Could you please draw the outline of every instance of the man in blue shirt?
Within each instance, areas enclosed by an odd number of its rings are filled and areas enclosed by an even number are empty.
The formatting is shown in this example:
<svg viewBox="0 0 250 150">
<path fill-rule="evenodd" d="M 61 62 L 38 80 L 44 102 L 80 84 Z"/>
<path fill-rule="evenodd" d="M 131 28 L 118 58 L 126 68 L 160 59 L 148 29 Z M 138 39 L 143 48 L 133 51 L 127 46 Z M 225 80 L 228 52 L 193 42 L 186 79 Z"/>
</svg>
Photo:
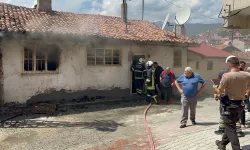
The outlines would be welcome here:
<svg viewBox="0 0 250 150">
<path fill-rule="evenodd" d="M 184 71 L 184 74 L 179 77 L 175 82 L 175 84 L 178 90 L 181 94 L 182 110 L 181 124 L 180 128 L 185 128 L 188 118 L 188 112 L 190 107 L 190 120 L 191 120 L 193 125 L 197 124 L 196 123 L 195 119 L 197 100 L 197 96 L 199 96 L 206 86 L 206 83 L 204 79 L 198 74 L 194 73 L 193 72 L 191 67 L 186 67 Z M 198 83 L 200 83 L 202 84 L 198 91 Z M 182 85 L 180 88 L 180 84 Z"/>
</svg>

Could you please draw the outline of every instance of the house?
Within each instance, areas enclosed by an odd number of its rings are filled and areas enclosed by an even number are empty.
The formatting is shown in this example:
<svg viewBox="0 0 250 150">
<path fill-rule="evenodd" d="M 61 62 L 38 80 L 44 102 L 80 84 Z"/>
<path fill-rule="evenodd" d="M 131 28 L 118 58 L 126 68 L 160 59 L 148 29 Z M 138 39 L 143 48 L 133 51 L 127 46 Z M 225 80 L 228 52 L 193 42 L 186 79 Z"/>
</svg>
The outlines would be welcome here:
<svg viewBox="0 0 250 150">
<path fill-rule="evenodd" d="M 209 94 L 213 94 L 211 79 L 216 79 L 220 70 L 227 67 L 225 61 L 227 57 L 231 55 L 231 54 L 222 50 L 206 44 L 202 44 L 198 47 L 189 47 L 188 50 L 188 66 L 192 67 L 194 70 L 196 72 L 202 75 L 203 78 L 207 80 L 208 85 L 205 92 Z"/>
<path fill-rule="evenodd" d="M 16 102 L 24 103 L 28 101 L 31 102 L 80 98 L 85 95 L 92 96 L 127 97 L 131 95 L 133 90 L 132 79 L 130 68 L 133 60 L 143 57 L 147 60 L 157 61 L 163 67 L 171 66 L 177 75 L 182 73 L 187 64 L 187 47 L 195 47 L 197 43 L 181 37 L 176 38 L 173 32 L 162 30 L 158 27 L 146 21 L 136 20 L 129 20 L 127 26 L 127 31 L 124 23 L 122 19 L 118 17 L 114 17 L 98 15 L 67 13 L 69 12 L 52 11 L 51 0 L 38 0 L 38 4 L 36 8 L 28 8 L 4 3 L 0 3 L 0 9 L 1 55 L 0 68 L 1 76 L 0 85 L 1 103 Z"/>
<path fill-rule="evenodd" d="M 224 44 L 222 45 L 217 45 L 212 47 L 214 47 L 222 50 L 231 54 L 231 53 L 236 52 L 243 52 L 241 50 L 237 48 L 232 45 L 228 44 L 230 45 L 226 45 Z"/>
<path fill-rule="evenodd" d="M 245 42 L 237 39 L 235 39 L 234 41 L 233 39 L 232 45 L 243 52 L 245 51 L 246 47 L 246 46 Z"/>
<path fill-rule="evenodd" d="M 250 29 L 250 18 L 249 20 L 250 12 L 250 0 L 236 0 L 238 1 L 232 0 L 223 0 L 223 7 L 221 13 L 222 18 L 224 19 L 224 23 L 223 23 L 225 28 L 234 29 Z"/>
</svg>

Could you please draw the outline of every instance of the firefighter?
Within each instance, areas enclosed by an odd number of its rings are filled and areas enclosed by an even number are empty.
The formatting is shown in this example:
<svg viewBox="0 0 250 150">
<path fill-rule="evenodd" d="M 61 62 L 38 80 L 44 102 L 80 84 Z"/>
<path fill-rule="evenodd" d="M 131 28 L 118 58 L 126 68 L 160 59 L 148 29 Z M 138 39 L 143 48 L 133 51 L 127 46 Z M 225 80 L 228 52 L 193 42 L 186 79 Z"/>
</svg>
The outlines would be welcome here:
<svg viewBox="0 0 250 150">
<path fill-rule="evenodd" d="M 152 99 L 155 103 L 159 104 L 158 103 L 157 96 L 155 92 L 155 69 L 153 67 L 153 63 L 152 61 L 148 61 L 146 64 L 147 68 L 147 73 L 145 85 L 146 85 L 146 98 L 147 102 L 149 102 L 150 103 Z"/>
<path fill-rule="evenodd" d="M 135 84 L 136 89 L 136 93 L 140 96 L 142 96 L 143 92 L 144 82 L 144 74 L 143 74 L 145 69 L 144 60 L 145 59 L 141 58 L 140 57 L 139 62 L 132 66 L 131 70 L 134 72 Z"/>
</svg>

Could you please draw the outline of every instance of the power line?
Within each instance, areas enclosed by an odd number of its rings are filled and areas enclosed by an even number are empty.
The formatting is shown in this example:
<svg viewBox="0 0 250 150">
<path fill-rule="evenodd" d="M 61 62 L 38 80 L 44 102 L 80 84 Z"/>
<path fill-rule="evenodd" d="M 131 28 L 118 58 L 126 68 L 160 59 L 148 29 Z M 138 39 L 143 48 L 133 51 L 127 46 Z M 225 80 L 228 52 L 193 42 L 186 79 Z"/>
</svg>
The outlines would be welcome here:
<svg viewBox="0 0 250 150">
<path fill-rule="evenodd" d="M 221 19 L 209 17 L 205 15 L 199 14 L 195 12 L 194 13 L 191 9 L 191 13 L 202 16 L 207 18 L 216 20 L 220 20 Z M 175 4 L 172 2 L 168 0 L 164 0 L 175 6 L 179 8 L 184 8 L 180 6 Z"/>
</svg>

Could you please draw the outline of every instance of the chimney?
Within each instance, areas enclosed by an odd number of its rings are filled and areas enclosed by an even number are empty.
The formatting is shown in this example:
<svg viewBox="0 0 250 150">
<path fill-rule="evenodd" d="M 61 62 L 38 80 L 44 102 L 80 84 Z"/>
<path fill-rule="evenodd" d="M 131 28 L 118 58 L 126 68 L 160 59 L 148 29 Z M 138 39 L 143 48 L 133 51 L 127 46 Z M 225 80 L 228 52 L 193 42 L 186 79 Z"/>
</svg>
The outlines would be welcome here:
<svg viewBox="0 0 250 150">
<path fill-rule="evenodd" d="M 37 10 L 43 12 L 47 12 L 48 13 L 52 12 L 52 0 L 37 0 Z"/>
<path fill-rule="evenodd" d="M 177 36 L 182 36 L 186 37 L 186 29 L 184 25 L 176 25 L 175 27 L 175 31 Z"/>
<path fill-rule="evenodd" d="M 123 3 L 122 5 L 121 3 L 121 18 L 125 24 L 127 21 L 127 3 Z M 125 9 L 124 10 L 124 8 L 125 8 Z"/>
</svg>

